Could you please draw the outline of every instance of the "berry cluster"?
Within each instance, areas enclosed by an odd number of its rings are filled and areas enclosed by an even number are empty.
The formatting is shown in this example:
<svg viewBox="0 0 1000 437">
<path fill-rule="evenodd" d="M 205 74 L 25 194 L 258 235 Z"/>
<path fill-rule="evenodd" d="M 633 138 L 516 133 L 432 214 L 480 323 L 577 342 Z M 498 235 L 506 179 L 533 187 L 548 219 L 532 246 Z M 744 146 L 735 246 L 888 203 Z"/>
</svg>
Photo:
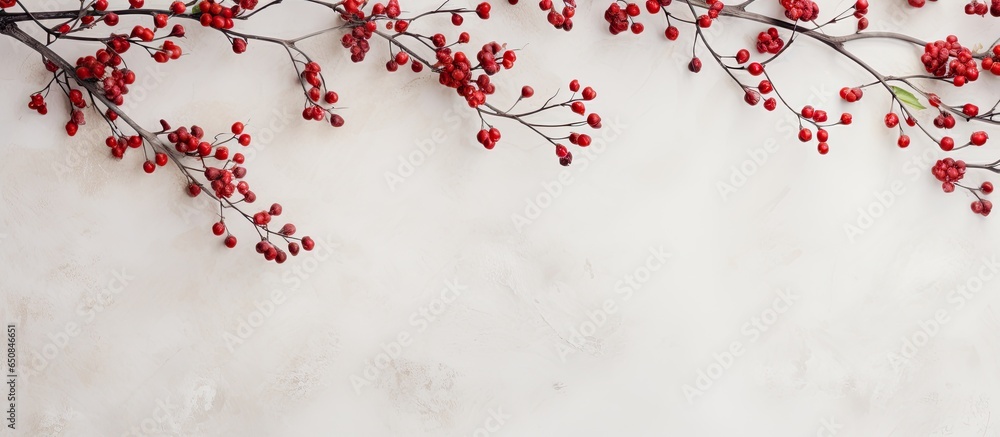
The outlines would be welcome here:
<svg viewBox="0 0 1000 437">
<path fill-rule="evenodd" d="M 475 68 L 483 70 L 485 74 L 481 74 L 473 80 L 473 66 L 464 52 L 458 51 L 453 54 L 449 46 L 436 49 L 436 59 L 440 65 L 437 70 L 440 84 L 455 89 L 460 96 L 464 97 L 470 107 L 475 108 L 486 103 L 487 96 L 495 93 L 495 87 L 488 77 L 500 71 L 501 67 L 508 69 L 512 68 L 516 59 L 515 53 L 496 42 L 491 42 L 484 45 L 476 56 L 479 63 Z"/>
<path fill-rule="evenodd" d="M 241 4 L 236 4 L 230 7 L 226 7 L 212 0 L 203 0 L 198 3 L 198 11 L 200 12 L 199 21 L 202 26 L 225 30 L 234 28 L 233 17 L 237 16 L 241 11 Z M 252 2 L 254 7 L 257 2 Z M 243 3 L 252 3 L 244 1 Z"/>
<path fill-rule="evenodd" d="M 342 127 L 345 121 L 342 116 L 333 113 L 333 107 L 324 105 L 332 105 L 339 101 L 339 97 L 337 93 L 326 89 L 321 70 L 321 65 L 311 61 L 306 63 L 299 76 L 303 84 L 303 89 L 307 97 L 307 101 L 302 113 L 302 117 L 306 120 L 324 121 L 329 115 L 329 120 L 332 126 L 337 127 Z"/>
<path fill-rule="evenodd" d="M 852 103 L 861 100 L 864 94 L 862 89 L 857 87 L 853 88 L 845 87 L 840 90 L 839 94 L 842 99 L 847 102 Z"/>
<path fill-rule="evenodd" d="M 819 7 L 814 1 L 808 0 L 779 0 L 780 5 L 785 9 L 784 13 L 787 18 L 794 21 L 812 21 L 818 18 L 819 14 Z"/>
<path fill-rule="evenodd" d="M 103 49 L 99 49 L 94 56 L 89 56 L 77 58 L 75 74 L 81 79 L 86 80 L 90 79 L 99 81 L 106 97 L 117 105 L 124 104 L 124 95 L 129 92 L 128 86 L 135 82 L 135 74 L 131 70 L 118 68 L 123 62 L 118 50 L 127 51 L 127 42 L 121 43 L 122 39 L 117 38 L 112 41 L 119 41 L 119 44 L 109 44 L 110 51 Z M 110 67 L 111 73 L 107 74 Z"/>
<path fill-rule="evenodd" d="M 575 16 L 576 4 L 575 0 L 563 0 L 563 6 L 561 11 L 556 8 L 552 0 L 542 0 L 537 4 L 542 11 L 547 11 L 547 20 L 551 25 L 557 29 L 561 29 L 569 31 L 573 28 L 573 23 L 572 18 Z M 509 0 L 510 4 L 515 4 L 519 0 Z"/>
<path fill-rule="evenodd" d="M 310 237 L 306 236 L 301 239 L 301 244 L 290 237 L 295 230 L 295 226 L 289 223 L 284 225 L 277 234 L 286 240 L 288 251 L 287 253 L 280 249 L 273 243 L 265 239 L 263 239 L 255 245 L 256 252 L 264 256 L 265 260 L 274 261 L 279 264 L 285 263 L 289 252 L 293 256 L 299 255 L 300 250 L 311 251 L 315 246 L 314 240 Z M 279 215 L 273 213 L 274 208 L 281 208 L 280 204 L 273 204 L 270 211 L 263 211 L 256 213 L 253 217 L 255 223 L 260 227 L 265 229 L 272 216 Z M 221 220 L 213 225 L 213 233 L 220 235 L 228 230 Z M 235 237 L 228 234 L 224 241 L 225 245 L 230 248 L 235 247 L 237 241 Z M 258 220 L 264 223 L 257 223 Z"/>
<path fill-rule="evenodd" d="M 777 54 L 784 46 L 784 41 L 781 39 L 777 29 L 773 27 L 764 32 L 760 32 L 757 38 L 756 46 L 758 53 L 764 53 Z"/>
<path fill-rule="evenodd" d="M 965 13 L 969 15 L 974 15 L 985 16 L 988 11 L 993 17 L 1000 17 L 1000 0 L 991 0 L 989 6 L 985 1 L 971 0 L 964 8 Z"/>
<path fill-rule="evenodd" d="M 572 98 L 565 104 L 569 104 L 573 112 L 583 116 L 586 112 L 586 108 L 583 101 L 590 101 L 596 98 L 596 92 L 593 88 L 588 86 L 581 89 L 581 85 L 577 79 L 570 82 L 569 87 L 570 91 L 574 93 L 581 92 L 581 99 L 576 99 Z M 592 143 L 592 138 L 588 135 L 575 132 L 571 132 L 566 139 L 572 144 L 581 147 L 587 147 Z M 573 155 L 564 145 L 556 143 L 555 146 L 555 151 L 561 165 L 567 166 L 572 163 Z M 586 124 L 595 129 L 599 129 L 602 125 L 600 116 L 595 113 L 590 113 L 586 119 Z"/>
<path fill-rule="evenodd" d="M 42 115 L 48 114 L 47 105 L 44 100 L 44 96 L 40 93 L 35 93 L 30 96 L 30 101 L 27 107 L 36 111 Z"/>
<path fill-rule="evenodd" d="M 938 160 L 932 168 L 931 172 L 938 180 L 942 182 L 942 188 L 944 192 L 949 193 L 954 191 L 956 183 L 963 179 L 966 171 L 966 163 L 961 160 L 955 160 L 951 158 L 946 158 L 942 160 Z"/>
<path fill-rule="evenodd" d="M 617 2 L 611 4 L 605 12 L 604 17 L 609 24 L 609 32 L 616 35 L 630 29 L 633 33 L 638 34 L 642 32 L 644 28 L 642 24 L 633 21 L 633 18 L 638 16 L 641 12 L 637 4 L 633 3 L 625 3 L 625 9 L 621 8 Z"/>
<path fill-rule="evenodd" d="M 119 159 L 123 158 L 125 153 L 128 148 L 139 148 L 145 143 L 141 136 L 135 135 L 128 136 L 122 135 L 107 137 L 105 143 L 111 150 L 112 156 Z"/>
<path fill-rule="evenodd" d="M 969 49 L 962 46 L 955 35 L 949 35 L 945 41 L 938 40 L 925 46 L 924 53 L 921 58 L 927 72 L 939 77 L 951 77 L 955 86 L 962 86 L 966 83 L 977 80 L 979 76 L 979 71 L 972 53 Z"/>
<path fill-rule="evenodd" d="M 854 7 L 855 11 L 853 14 L 858 21 L 857 25 L 857 29 L 860 31 L 865 30 L 869 25 L 869 21 L 866 16 L 868 12 L 869 5 L 868 0 L 857 0 Z"/>
<path fill-rule="evenodd" d="M 951 129 L 955 127 L 956 123 L 954 116 L 950 113 L 942 111 L 940 114 L 933 119 L 933 123 L 936 128 L 941 129 Z"/>
<path fill-rule="evenodd" d="M 369 21 L 364 24 L 353 27 L 350 33 L 345 34 L 341 39 L 341 43 L 343 47 L 349 50 L 351 57 L 351 61 L 357 63 L 363 61 L 370 48 L 368 41 L 371 37 L 377 26 L 374 22 Z"/>
<path fill-rule="evenodd" d="M 717 19 L 724 6 L 723 2 L 719 0 L 706 0 L 706 2 L 709 6 L 707 12 L 697 17 L 697 25 L 702 28 L 707 28 L 711 26 L 713 20 Z"/>
<path fill-rule="evenodd" d="M 68 135 L 73 136 L 77 133 L 79 126 L 87 124 L 84 113 L 78 109 L 71 110 L 70 118 L 65 127 Z M 77 108 L 85 108 L 87 104 L 81 91 L 73 89 L 68 94 L 71 104 Z"/>
<path fill-rule="evenodd" d="M 988 71 L 996 75 L 1000 75 L 1000 45 L 995 45 L 992 49 L 982 60 L 982 66 L 983 70 Z"/>
<path fill-rule="evenodd" d="M 182 49 L 170 40 L 166 40 L 162 45 L 160 50 L 155 52 L 153 55 L 154 60 L 159 63 L 165 63 L 171 60 L 179 59 L 182 54 Z"/>
<path fill-rule="evenodd" d="M 799 114 L 801 118 L 812 123 L 817 129 L 815 137 L 818 142 L 817 149 L 820 154 L 827 154 L 829 151 L 829 146 L 827 142 L 829 138 L 829 132 L 823 128 L 833 125 L 850 125 L 854 119 L 850 113 L 842 113 L 839 122 L 830 124 L 822 124 L 828 122 L 828 115 L 825 110 L 816 109 L 808 105 L 801 110 Z M 803 127 L 799 130 L 798 139 L 803 142 L 809 142 L 813 137 L 812 132 L 809 128 Z"/>
<path fill-rule="evenodd" d="M 994 188 L 993 184 L 987 181 L 982 183 L 978 188 L 968 187 L 958 183 L 964 178 L 967 168 L 965 161 L 946 158 L 936 162 L 931 171 L 935 178 L 942 182 L 942 190 L 946 193 L 950 193 L 954 191 L 956 186 L 964 188 L 976 196 L 976 200 L 972 202 L 971 208 L 974 213 L 987 216 L 991 213 L 992 207 L 992 202 L 982 198 L 981 194 L 987 195 L 993 192 Z"/>
</svg>

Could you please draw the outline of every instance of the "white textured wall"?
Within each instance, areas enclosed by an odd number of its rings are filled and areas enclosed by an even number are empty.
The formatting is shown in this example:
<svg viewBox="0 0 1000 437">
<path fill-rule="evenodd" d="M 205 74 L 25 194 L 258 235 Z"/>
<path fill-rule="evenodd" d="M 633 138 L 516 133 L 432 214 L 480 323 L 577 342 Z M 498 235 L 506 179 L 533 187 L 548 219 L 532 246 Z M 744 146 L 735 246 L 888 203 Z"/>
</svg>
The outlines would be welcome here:
<svg viewBox="0 0 1000 437">
<path fill-rule="evenodd" d="M 605 117 L 605 140 L 563 174 L 548 145 L 510 124 L 496 150 L 485 151 L 473 141 L 478 122 L 433 76 L 382 72 L 384 45 L 375 44 L 368 63 L 352 65 L 331 35 L 309 45 L 342 97 L 347 125 L 339 130 L 298 120 L 299 101 L 282 51 L 258 44 L 237 58 L 217 35 L 191 27 L 186 56 L 155 71 L 152 62 L 135 63 L 148 96 L 132 110 L 147 125 L 161 118 L 221 131 L 240 118 L 257 139 L 248 177 L 263 204 L 280 201 L 299 228 L 322 242 L 318 250 L 280 266 L 262 261 L 252 252 L 250 227 L 239 225 L 241 250 L 228 251 L 211 235 L 212 207 L 199 207 L 181 193 L 180 177 L 165 170 L 146 176 L 134 151 L 123 163 L 110 159 L 96 121 L 67 141 L 58 102 L 44 118 L 27 110 L 28 94 L 43 84 L 43 70 L 32 54 L 5 41 L 0 76 L 3 143 L 0 152 L 2 323 L 17 323 L 21 365 L 17 434 L 27 436 L 180 436 L 481 435 L 492 414 L 504 417 L 494 436 L 631 435 L 642 436 L 821 435 L 827 427 L 844 436 L 996 436 L 998 380 L 997 280 L 959 302 L 957 291 L 996 267 L 997 219 L 971 215 L 965 194 L 943 195 L 927 169 L 940 153 L 922 138 L 903 151 L 880 122 L 888 97 L 869 91 L 850 129 L 834 129 L 827 157 L 793 139 L 789 115 L 748 108 L 731 82 L 709 63 L 698 77 L 685 71 L 690 38 L 670 45 L 661 37 L 662 24 L 645 19 L 649 35 L 610 37 L 601 18 L 605 3 L 582 2 L 573 33 L 554 32 L 531 3 L 515 8 L 500 4 L 475 38 L 501 34 L 511 46 L 525 47 L 497 103 L 528 83 L 544 96 L 576 77 L 599 90 L 592 107 Z M 823 48 L 804 39 L 770 69 L 780 90 L 798 106 L 811 101 L 839 114 L 838 88 L 868 78 Z M 943 2 L 911 15 L 894 1 L 872 6 L 873 28 L 904 30 L 923 38 L 943 38 L 949 26 L 968 44 L 991 42 L 997 26 L 961 15 L 959 4 Z M 856 50 L 900 74 L 920 68 L 911 46 L 862 42 Z M 845 227 L 894 186 L 899 194 L 860 235 L 848 239 Z M 889 360 L 937 314 L 946 320 L 929 341 L 895 367 Z M 390 187 L 385 177 L 418 150 L 418 143 L 433 149 L 403 182 Z M 714 25 L 715 39 L 748 44 L 760 26 Z M 767 158 L 725 197 L 717 187 L 755 155 Z M 330 23 L 320 16 L 306 15 L 274 25 L 292 34 Z M 716 364 L 732 346 L 741 352 L 720 375 Z M 398 355 L 386 366 L 364 373 L 385 351 Z M 705 392 L 689 403 L 683 388 L 700 384 Z M 106 306 L 94 303 L 110 288 L 121 289 Z M 248 336 L 230 351 L 225 334 Z M 513 215 L 529 214 L 531 224 L 516 228 Z M 765 333 L 752 323 L 777 314 Z M 420 10 L 434 2 L 406 2 L 403 9 Z M 996 157 L 989 146 L 969 160 Z M 397 352 L 393 343 L 401 334 L 410 341 Z M 541 196 L 546 208 L 526 211 Z M 238 332 L 249 319 L 258 327 Z"/>
</svg>

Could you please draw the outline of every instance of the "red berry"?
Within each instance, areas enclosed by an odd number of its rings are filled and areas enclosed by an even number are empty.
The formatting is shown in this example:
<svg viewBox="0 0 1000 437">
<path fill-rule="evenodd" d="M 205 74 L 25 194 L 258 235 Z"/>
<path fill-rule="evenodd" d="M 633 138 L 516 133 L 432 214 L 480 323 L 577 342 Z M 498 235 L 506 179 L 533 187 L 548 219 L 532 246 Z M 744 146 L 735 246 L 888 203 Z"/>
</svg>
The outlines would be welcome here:
<svg viewBox="0 0 1000 437">
<path fill-rule="evenodd" d="M 908 147 L 910 143 L 910 138 L 906 135 L 904 134 L 899 136 L 897 143 L 900 148 L 904 148 Z"/>
<path fill-rule="evenodd" d="M 243 133 L 244 127 L 245 127 L 243 123 L 239 122 L 236 122 L 232 125 L 231 130 L 234 135 L 239 135 Z"/>
<path fill-rule="evenodd" d="M 970 143 L 976 146 L 980 146 L 984 145 L 987 141 L 988 137 L 987 133 L 983 131 L 978 131 L 971 134 Z"/>
<path fill-rule="evenodd" d="M 700 72 L 700 71 L 702 67 L 702 63 L 699 58 L 695 57 L 689 63 L 688 67 L 689 71 L 696 73 Z"/>
<path fill-rule="evenodd" d="M 806 128 L 802 128 L 799 132 L 798 136 L 799 140 L 803 142 L 807 142 L 811 140 L 812 138 L 812 133 L 810 129 Z"/>
<path fill-rule="evenodd" d="M 233 248 L 237 245 L 237 240 L 235 236 L 229 235 L 224 240 L 224 245 L 229 248 Z"/>
<path fill-rule="evenodd" d="M 736 59 L 739 64 L 743 64 L 747 62 L 749 60 L 750 56 L 750 52 L 746 49 L 742 49 L 738 51 L 736 55 Z"/>
<path fill-rule="evenodd" d="M 803 108 L 800 112 L 802 116 L 808 119 L 812 119 L 815 113 L 815 109 L 811 106 L 808 105 L 804 107 Z"/>
<path fill-rule="evenodd" d="M 301 241 L 302 244 L 302 248 L 306 250 L 306 251 L 310 251 L 314 248 L 315 244 L 314 240 L 310 237 L 308 236 L 304 236 Z"/>
<path fill-rule="evenodd" d="M 827 154 L 829 151 L 829 147 L 827 143 L 823 142 L 822 142 L 818 144 L 817 149 L 820 154 L 823 155 Z"/>
<path fill-rule="evenodd" d="M 964 105 L 963 109 L 963 113 L 968 117 L 975 117 L 977 116 L 979 112 L 979 108 L 975 105 L 970 103 Z"/>
<path fill-rule="evenodd" d="M 898 116 L 894 113 L 888 113 L 885 117 L 884 122 L 887 127 L 892 128 L 896 127 L 899 123 L 899 120 Z"/>
<path fill-rule="evenodd" d="M 567 148 L 563 145 L 558 143 L 555 147 L 557 157 L 562 158 L 566 156 L 567 156 L 568 152 Z"/>
<path fill-rule="evenodd" d="M 940 140 L 939 145 L 942 150 L 947 151 L 951 151 L 954 147 L 954 141 L 951 137 L 945 136 Z"/>
<path fill-rule="evenodd" d="M 483 2 L 478 5 L 476 10 L 477 15 L 482 19 L 488 19 L 490 15 L 491 6 L 488 2 Z"/>
<path fill-rule="evenodd" d="M 217 236 L 221 235 L 225 232 L 226 228 L 223 222 L 220 221 L 213 224 L 212 229 L 213 234 Z"/>
<path fill-rule="evenodd" d="M 992 193 L 994 188 L 992 183 L 987 181 L 982 183 L 980 189 L 984 194 L 988 194 Z"/>
<path fill-rule="evenodd" d="M 673 41 L 678 39 L 679 35 L 679 30 L 677 27 L 673 26 L 668 26 L 668 27 L 665 31 L 665 37 L 669 40 Z"/>
</svg>

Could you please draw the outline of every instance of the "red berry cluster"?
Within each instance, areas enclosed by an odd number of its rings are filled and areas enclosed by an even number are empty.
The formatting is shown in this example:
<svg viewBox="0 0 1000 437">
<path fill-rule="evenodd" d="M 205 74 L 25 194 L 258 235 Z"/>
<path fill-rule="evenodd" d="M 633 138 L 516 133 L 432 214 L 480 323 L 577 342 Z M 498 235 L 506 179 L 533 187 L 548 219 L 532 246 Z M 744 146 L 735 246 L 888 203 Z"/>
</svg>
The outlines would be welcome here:
<svg viewBox="0 0 1000 437">
<path fill-rule="evenodd" d="M 351 61 L 357 63 L 363 61 L 370 48 L 368 41 L 377 27 L 374 22 L 369 21 L 364 24 L 353 27 L 350 33 L 345 34 L 341 39 L 341 43 L 343 47 L 348 49 L 351 55 Z"/>
<path fill-rule="evenodd" d="M 979 199 L 971 204 L 971 208 L 974 213 L 982 215 L 987 216 L 991 213 L 992 205 L 991 201 L 984 199 Z M 983 183 L 985 184 L 989 182 Z"/>
<path fill-rule="evenodd" d="M 784 46 L 784 41 L 781 39 L 777 29 L 773 27 L 764 32 L 760 32 L 757 38 L 756 46 L 758 53 L 764 53 L 777 54 Z"/>
<path fill-rule="evenodd" d="M 75 74 L 82 80 L 99 80 L 106 97 L 118 106 L 124 103 L 124 95 L 129 91 L 128 86 L 134 83 L 136 78 L 131 70 L 118 68 L 123 62 L 119 54 L 129 48 L 128 44 L 124 37 L 114 38 L 108 47 L 112 50 L 99 49 L 94 56 L 79 57 L 76 63 Z M 107 74 L 110 67 L 111 73 Z"/>
<path fill-rule="evenodd" d="M 966 163 L 961 160 L 955 160 L 951 158 L 946 158 L 942 160 L 938 160 L 932 168 L 931 172 L 938 180 L 942 182 L 942 188 L 944 192 L 949 193 L 954 191 L 955 183 L 959 181 L 964 177 L 966 170 Z"/>
<path fill-rule="evenodd" d="M 391 19 L 396 19 L 402 13 L 397 0 L 390 0 L 384 5 L 380 3 L 376 3 L 373 7 L 371 16 L 377 16 L 384 15 Z M 354 14 L 359 18 L 363 18 L 363 14 L 359 16 L 357 14 L 360 10 L 361 4 L 356 2 L 349 4 L 345 4 L 345 8 L 349 13 Z"/>
<path fill-rule="evenodd" d="M 925 46 L 925 51 L 921 58 L 926 70 L 938 77 L 951 77 L 955 86 L 962 86 L 967 82 L 971 82 L 977 80 L 979 76 L 979 71 L 972 53 L 969 49 L 962 46 L 955 35 L 949 35 L 945 41 L 938 40 Z"/>
<path fill-rule="evenodd" d="M 609 32 L 616 35 L 630 29 L 633 33 L 638 34 L 643 31 L 643 25 L 633 21 L 633 18 L 638 16 L 641 12 L 638 6 L 634 3 L 626 3 L 624 10 L 617 2 L 611 4 L 605 12 L 604 17 L 609 24 Z"/>
<path fill-rule="evenodd" d="M 954 160 L 950 157 L 936 162 L 931 171 L 935 178 L 942 182 L 942 190 L 947 193 L 952 193 L 957 185 L 967 189 L 975 195 L 977 199 L 971 203 L 971 208 L 973 212 L 984 216 L 988 216 L 992 209 L 992 202 L 981 197 L 980 194 L 987 195 L 993 192 L 994 188 L 993 184 L 987 181 L 982 183 L 978 189 L 960 185 L 958 182 L 963 179 L 966 172 L 967 167 L 965 162 L 961 160 Z"/>
<path fill-rule="evenodd" d="M 869 5 L 868 0 L 857 0 L 855 4 L 855 8 L 854 17 L 858 20 L 857 27 L 859 31 L 865 30 L 869 25 L 869 21 L 866 17 L 868 10 Z"/>
<path fill-rule="evenodd" d="M 43 95 L 39 93 L 31 94 L 30 101 L 28 105 L 29 109 L 32 109 L 43 115 L 47 114 L 47 104 L 45 103 Z"/>
<path fill-rule="evenodd" d="M 540 10 L 548 12 L 547 17 L 548 22 L 557 29 L 563 29 L 567 31 L 571 30 L 573 26 L 572 18 L 575 16 L 576 4 L 575 0 L 563 0 L 563 6 L 561 11 L 557 10 L 552 0 L 542 0 L 538 3 Z M 509 0 L 513 4 L 518 0 Z"/>
<path fill-rule="evenodd" d="M 933 123 L 936 128 L 943 129 L 951 129 L 955 127 L 956 121 L 952 114 L 946 112 L 942 112 L 934 118 Z"/>
<path fill-rule="evenodd" d="M 104 78 L 101 84 L 107 98 L 113 101 L 117 105 L 121 105 L 124 100 L 124 95 L 129 92 L 128 86 L 134 83 L 136 79 L 134 72 L 126 69 L 114 69 L 110 75 Z"/>
<path fill-rule="evenodd" d="M 153 55 L 154 60 L 159 63 L 165 63 L 171 60 L 179 59 L 182 54 L 182 49 L 170 40 L 166 40 L 162 45 L 160 50 L 156 51 Z"/>
<path fill-rule="evenodd" d="M 985 16 L 988 11 L 993 17 L 1000 17 L 1000 0 L 991 0 L 989 6 L 985 1 L 971 0 L 970 3 L 966 4 L 964 8 L 965 13 L 969 15 L 974 15 Z"/>
<path fill-rule="evenodd" d="M 719 0 L 705 0 L 709 7 L 706 14 L 700 15 L 697 19 L 697 25 L 702 28 L 706 28 L 710 27 L 713 20 L 717 18 L 719 14 L 724 7 L 724 3 Z"/>
<path fill-rule="evenodd" d="M 277 234 L 283 237 L 287 243 L 288 253 L 278 248 L 275 244 L 263 239 L 255 245 L 255 249 L 258 253 L 263 255 L 266 260 L 270 261 L 274 261 L 279 264 L 285 262 L 289 252 L 293 256 L 298 255 L 302 249 L 310 252 L 315 246 L 315 241 L 310 237 L 306 236 L 301 239 L 301 245 L 295 240 L 289 237 L 295 232 L 295 226 L 289 223 L 284 225 Z M 260 227 L 266 229 L 266 223 L 270 221 L 271 216 L 279 215 L 281 206 L 278 204 L 273 204 L 270 211 L 263 211 L 256 213 L 253 217 L 253 222 Z M 213 233 L 220 235 L 226 231 L 225 225 L 221 221 L 213 225 Z M 229 234 L 224 241 L 225 245 L 231 248 L 236 246 L 236 238 Z M 279 214 L 274 214 L 274 208 L 278 208 Z M 262 224 L 257 223 L 258 219 L 266 222 Z"/>
<path fill-rule="evenodd" d="M 121 135 L 119 136 L 111 136 L 107 137 L 105 143 L 111 150 L 112 156 L 119 159 L 123 158 L 125 153 L 128 148 L 138 148 L 142 146 L 144 142 L 140 136 L 136 135 L 128 136 Z"/>
<path fill-rule="evenodd" d="M 257 0 L 242 0 L 233 5 L 228 7 L 216 2 L 213 0 L 203 0 L 198 3 L 198 10 L 200 13 L 199 21 L 203 27 L 209 27 L 226 30 L 234 27 L 233 17 L 239 15 L 243 8 L 248 9 L 253 9 L 257 5 Z"/>
<path fill-rule="evenodd" d="M 136 38 L 144 42 L 151 42 L 155 37 L 155 31 L 140 25 L 135 25 L 130 34 L 130 38 Z"/>
<path fill-rule="evenodd" d="M 994 46 L 989 54 L 983 58 L 982 62 L 982 66 L 983 70 L 988 71 L 996 75 L 1000 75 L 1000 45 Z"/>
<path fill-rule="evenodd" d="M 497 73 L 501 67 L 508 69 L 512 68 L 516 60 L 516 56 L 513 51 L 507 50 L 495 41 L 484 45 L 477 55 L 479 65 L 475 68 L 481 68 L 485 74 L 480 74 L 473 82 L 472 66 L 470 61 L 463 51 L 452 53 L 449 47 L 437 48 L 436 57 L 440 65 L 438 69 L 439 83 L 448 87 L 456 89 L 457 93 L 465 98 L 470 107 L 478 107 L 486 102 L 486 96 L 494 93 L 495 87 L 490 81 L 489 76 Z"/>
<path fill-rule="evenodd" d="M 826 111 L 817 109 L 807 104 L 799 113 L 801 118 L 812 122 L 817 128 L 815 137 L 818 142 L 817 149 L 820 154 L 827 154 L 829 151 L 828 138 L 829 140 L 829 132 L 824 127 L 837 124 L 846 125 L 851 124 L 853 119 L 851 113 L 842 113 L 839 122 L 825 125 L 820 124 L 827 122 L 829 117 Z M 798 139 L 803 142 L 808 142 L 814 138 L 812 132 L 809 128 L 803 127 L 799 130 Z"/>
<path fill-rule="evenodd" d="M 842 99 L 847 102 L 852 103 L 861 100 L 864 94 L 862 88 L 851 88 L 845 87 L 840 90 L 839 94 Z"/>
<path fill-rule="evenodd" d="M 94 56 L 87 56 L 78 58 L 75 71 L 76 75 L 82 80 L 95 79 L 103 79 L 106 73 L 108 68 L 115 68 L 122 63 L 121 57 L 114 51 L 110 52 L 104 49 L 99 49 Z"/>
<path fill-rule="evenodd" d="M 77 109 L 71 111 L 70 119 L 66 125 L 66 131 L 69 136 L 73 136 L 77 133 L 79 126 L 86 124 L 84 113 Z M 74 89 L 68 93 L 68 95 L 70 102 L 75 108 L 85 108 L 87 104 L 81 91 Z"/>
<path fill-rule="evenodd" d="M 812 21 L 818 18 L 819 14 L 819 6 L 814 2 L 810 0 L 779 0 L 779 2 L 785 10 L 784 14 L 789 19 L 795 21 Z"/>
<path fill-rule="evenodd" d="M 490 130 L 482 129 L 477 133 L 477 141 L 481 144 L 487 149 L 493 149 L 501 137 L 501 132 L 495 127 L 490 127 Z"/>
<path fill-rule="evenodd" d="M 671 4 L 673 0 L 647 0 L 645 4 L 647 11 L 651 14 L 655 14 L 659 13 L 662 8 L 665 8 Z"/>
<path fill-rule="evenodd" d="M 320 65 L 311 61 L 306 63 L 300 74 L 300 79 L 309 87 L 306 91 L 306 95 L 308 100 L 302 112 L 302 117 L 306 120 L 324 121 L 329 114 L 329 120 L 332 126 L 337 127 L 342 127 L 345 121 L 341 116 L 332 112 L 333 107 L 326 108 L 323 104 L 330 105 L 335 104 L 339 99 L 338 93 L 326 89 L 322 76 Z"/>
<path fill-rule="evenodd" d="M 582 100 L 570 99 L 569 104 L 573 112 L 582 115 L 586 114 L 586 108 L 583 101 L 590 101 L 596 98 L 596 92 L 593 88 L 588 86 L 581 89 L 581 85 L 578 80 L 573 79 L 569 85 L 569 89 L 574 93 L 580 92 Z M 555 144 L 555 151 L 561 165 L 566 167 L 572 163 L 573 155 L 563 144 Z M 572 144 L 582 147 L 588 147 L 592 142 L 592 138 L 588 135 L 575 132 L 571 132 L 567 139 Z M 602 121 L 600 116 L 596 113 L 591 113 L 586 117 L 586 122 L 591 128 L 598 129 L 602 126 Z"/>
</svg>

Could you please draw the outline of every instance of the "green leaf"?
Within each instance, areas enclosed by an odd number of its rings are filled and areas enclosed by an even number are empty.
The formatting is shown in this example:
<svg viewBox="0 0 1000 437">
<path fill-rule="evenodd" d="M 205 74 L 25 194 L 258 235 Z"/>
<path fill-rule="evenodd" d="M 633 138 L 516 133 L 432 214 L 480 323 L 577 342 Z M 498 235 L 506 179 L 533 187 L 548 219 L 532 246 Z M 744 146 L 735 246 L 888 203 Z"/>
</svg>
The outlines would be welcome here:
<svg viewBox="0 0 1000 437">
<path fill-rule="evenodd" d="M 920 110 L 926 109 L 915 95 L 905 89 L 894 86 L 890 86 L 897 99 L 901 102 L 915 109 Z"/>
<path fill-rule="evenodd" d="M 200 13 L 201 12 L 199 3 L 198 5 L 197 3 L 192 9 L 191 12 L 192 15 L 196 15 Z"/>
</svg>

